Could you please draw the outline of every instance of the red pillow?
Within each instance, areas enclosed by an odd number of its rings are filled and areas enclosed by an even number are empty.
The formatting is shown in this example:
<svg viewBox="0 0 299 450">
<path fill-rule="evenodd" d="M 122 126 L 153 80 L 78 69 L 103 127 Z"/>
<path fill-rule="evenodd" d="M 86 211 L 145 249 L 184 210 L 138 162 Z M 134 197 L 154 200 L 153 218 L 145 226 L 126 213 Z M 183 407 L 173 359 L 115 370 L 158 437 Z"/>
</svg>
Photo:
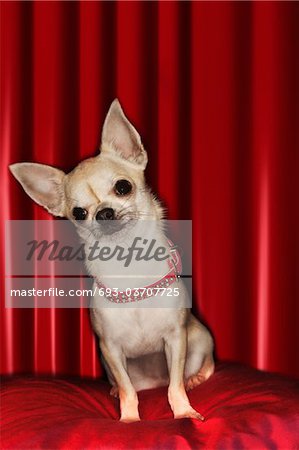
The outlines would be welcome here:
<svg viewBox="0 0 299 450">
<path fill-rule="evenodd" d="M 102 380 L 66 379 L 22 377 L 5 378 L 2 383 L 1 404 L 2 427 L 1 436 L 1 449 L 31 449 L 35 448 L 54 449 L 162 449 L 196 449 L 200 448 L 219 449 L 299 449 L 299 392 L 298 381 L 275 375 L 261 372 L 238 365 L 219 364 L 215 373 L 209 380 L 189 393 L 192 406 L 205 416 L 205 422 L 188 419 L 174 420 L 167 400 L 167 388 L 162 388 L 140 392 L 139 399 L 141 422 L 130 424 L 120 423 L 118 401 L 109 395 L 110 386 Z"/>
</svg>

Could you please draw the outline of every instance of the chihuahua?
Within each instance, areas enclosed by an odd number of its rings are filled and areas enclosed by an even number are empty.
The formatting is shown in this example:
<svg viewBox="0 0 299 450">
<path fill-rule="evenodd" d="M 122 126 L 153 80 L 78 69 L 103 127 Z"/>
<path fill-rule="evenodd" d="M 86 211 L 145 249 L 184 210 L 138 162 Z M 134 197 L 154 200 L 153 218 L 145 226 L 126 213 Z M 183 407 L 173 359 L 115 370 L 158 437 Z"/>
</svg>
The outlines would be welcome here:
<svg viewBox="0 0 299 450">
<path fill-rule="evenodd" d="M 169 268 L 169 260 L 163 260 L 159 266 L 153 265 L 154 269 L 148 268 L 148 278 L 142 280 L 142 286 L 171 286 L 178 293 L 180 298 L 186 298 L 188 294 L 183 282 L 178 276 L 180 258 L 165 236 L 162 225 L 163 209 L 145 183 L 144 171 L 147 163 L 147 154 L 142 144 L 140 135 L 126 117 L 117 98 L 111 105 L 103 126 L 100 154 L 83 161 L 68 174 L 56 168 L 41 164 L 24 162 L 10 165 L 10 170 L 28 195 L 37 203 L 45 208 L 53 215 L 67 218 L 75 224 L 80 237 L 86 245 L 91 245 L 94 240 L 99 238 L 107 243 L 120 242 L 127 238 L 130 231 L 123 232 L 131 222 L 146 220 L 156 224 L 158 242 L 174 251 L 173 268 Z M 168 402 L 175 418 L 192 418 L 204 420 L 203 416 L 191 406 L 186 392 L 205 381 L 214 372 L 213 349 L 213 340 L 209 332 L 190 312 L 190 308 L 180 307 L 167 308 L 155 307 L 148 310 L 145 304 L 151 301 L 149 294 L 146 298 L 138 297 L 138 305 L 128 308 L 90 307 L 92 326 L 98 337 L 104 366 L 112 386 L 110 394 L 120 399 L 120 421 L 125 422 L 140 421 L 137 391 L 168 385 Z M 132 299 L 123 294 L 126 287 L 136 289 L 136 280 L 131 276 L 136 267 L 124 270 L 124 264 L 120 264 L 113 269 L 118 275 L 118 293 L 116 300 L 124 303 Z M 104 266 L 99 259 L 87 262 L 88 271 L 99 288 L 111 285 L 108 266 Z M 105 230 L 100 235 L 101 224 L 105 224 Z M 159 296 L 154 301 L 159 305 Z"/>
</svg>

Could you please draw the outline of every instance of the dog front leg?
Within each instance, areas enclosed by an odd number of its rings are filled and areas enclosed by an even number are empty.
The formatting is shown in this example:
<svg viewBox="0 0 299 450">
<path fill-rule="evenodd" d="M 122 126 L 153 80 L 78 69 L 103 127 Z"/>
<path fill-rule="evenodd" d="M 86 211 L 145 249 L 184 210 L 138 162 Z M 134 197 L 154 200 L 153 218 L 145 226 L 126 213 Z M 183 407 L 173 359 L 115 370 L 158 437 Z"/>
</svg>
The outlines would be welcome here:
<svg viewBox="0 0 299 450">
<path fill-rule="evenodd" d="M 119 393 L 121 414 L 120 421 L 128 423 L 138 421 L 140 420 L 138 409 L 138 399 L 137 394 L 129 378 L 126 367 L 126 359 L 121 349 L 114 345 L 103 341 L 100 342 L 100 347 L 106 362 L 113 375 L 118 386 Z"/>
<path fill-rule="evenodd" d="M 189 400 L 186 393 L 183 379 L 187 348 L 187 333 L 186 328 L 182 327 L 175 330 L 165 338 L 165 349 L 170 381 L 168 391 L 168 399 L 175 418 L 194 418 L 204 420 L 203 416 L 191 407 Z"/>
</svg>

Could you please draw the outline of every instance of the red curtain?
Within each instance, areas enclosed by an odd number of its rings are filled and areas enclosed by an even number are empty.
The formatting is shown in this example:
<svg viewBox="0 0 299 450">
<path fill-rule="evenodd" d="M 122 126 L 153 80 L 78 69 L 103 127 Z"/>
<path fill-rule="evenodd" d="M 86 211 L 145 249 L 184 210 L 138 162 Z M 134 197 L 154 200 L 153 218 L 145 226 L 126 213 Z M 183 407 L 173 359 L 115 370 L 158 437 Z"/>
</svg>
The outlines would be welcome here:
<svg viewBox="0 0 299 450">
<path fill-rule="evenodd" d="M 296 244 L 298 193 L 296 155 L 298 148 L 299 119 L 298 114 L 299 4 L 291 2 L 1 2 L 1 163 L 2 219 L 53 219 L 29 199 L 7 170 L 8 164 L 21 161 L 41 162 L 69 170 L 84 158 L 94 154 L 99 142 L 101 125 L 111 101 L 118 96 L 127 115 L 140 132 L 149 154 L 147 180 L 167 206 L 169 219 L 193 219 L 194 307 L 215 335 L 217 358 L 241 361 L 263 369 L 298 375 L 298 299 L 296 293 Z M 1 332 L 1 373 L 26 372 L 96 376 L 101 373 L 95 340 L 90 328 L 87 310 L 21 310 L 5 309 L 2 289 Z M 6 256 L 2 247 L 2 278 Z M 2 245 L 4 241 L 4 222 L 1 221 Z"/>
</svg>

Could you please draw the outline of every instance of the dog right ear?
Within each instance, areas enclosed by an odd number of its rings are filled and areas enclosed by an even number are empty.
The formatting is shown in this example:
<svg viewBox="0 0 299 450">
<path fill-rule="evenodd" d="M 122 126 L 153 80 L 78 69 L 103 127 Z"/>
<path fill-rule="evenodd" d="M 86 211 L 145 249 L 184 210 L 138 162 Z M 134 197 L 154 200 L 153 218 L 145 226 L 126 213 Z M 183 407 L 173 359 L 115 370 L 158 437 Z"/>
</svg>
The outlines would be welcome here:
<svg viewBox="0 0 299 450">
<path fill-rule="evenodd" d="M 144 170 L 147 163 L 147 154 L 142 144 L 140 136 L 136 129 L 130 122 L 125 115 L 118 100 L 116 98 L 112 103 L 105 119 L 102 132 L 102 140 L 101 151 L 106 152 L 114 152 L 123 158 L 132 162 Z"/>
<path fill-rule="evenodd" d="M 65 202 L 64 193 L 64 183 L 65 173 L 62 171 L 53 167 L 41 164 L 33 163 L 28 163 L 18 163 L 10 165 L 9 168 L 12 173 L 22 186 L 26 193 L 38 204 L 42 206 L 55 216 L 64 216 L 64 206 Z"/>
</svg>

